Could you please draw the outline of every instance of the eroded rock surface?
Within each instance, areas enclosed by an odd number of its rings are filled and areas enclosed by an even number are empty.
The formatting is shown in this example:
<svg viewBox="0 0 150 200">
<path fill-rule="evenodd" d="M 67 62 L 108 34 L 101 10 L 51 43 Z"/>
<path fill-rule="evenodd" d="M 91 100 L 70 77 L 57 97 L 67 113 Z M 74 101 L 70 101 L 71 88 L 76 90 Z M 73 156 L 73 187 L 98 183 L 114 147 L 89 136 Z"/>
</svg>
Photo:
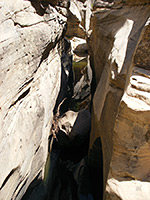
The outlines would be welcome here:
<svg viewBox="0 0 150 200">
<path fill-rule="evenodd" d="M 56 11 L 57 10 L 48 4 L 45 8 L 36 6 L 36 5 L 29 1 L 17 0 L 13 1 L 7 0 L 9 1 L 0 1 L 0 71 L 1 69 L 0 78 L 0 148 L 0 199 L 21 199 L 30 183 L 37 177 L 43 177 L 44 168 L 47 156 L 48 148 L 48 137 L 52 121 L 53 115 L 52 113 L 60 87 L 61 67 L 61 59 L 62 45 L 61 40 L 67 19 Z"/>
<path fill-rule="evenodd" d="M 144 30 L 145 28 L 144 33 L 144 35 L 143 35 L 141 40 L 138 46 L 138 48 L 135 56 L 134 61 L 135 66 L 149 70 L 150 64 L 150 55 L 149 57 L 150 53 L 150 19 L 149 19 L 146 24 Z"/>
<path fill-rule="evenodd" d="M 134 68 L 133 75 L 131 76 L 134 54 L 144 26 L 150 14 L 150 6 L 148 1 L 124 1 L 123 3 L 120 1 L 98 1 L 104 5 L 97 4 L 92 21 L 92 27 L 93 31 L 89 40 L 92 67 L 94 71 L 95 81 L 92 88 L 94 94 L 93 103 L 92 129 L 91 140 L 91 149 L 93 148 L 94 144 L 100 136 L 102 142 L 103 160 L 103 166 L 104 170 L 103 174 L 104 180 L 104 199 L 121 199 L 125 200 L 130 199 L 134 200 L 141 199 L 148 199 L 149 187 L 149 167 L 146 167 L 149 161 L 149 146 L 148 142 L 149 122 L 149 96 L 148 92 L 149 72 L 143 69 Z M 95 166 L 97 162 L 91 161 L 91 166 Z M 100 159 L 98 155 L 96 159 Z M 142 189 L 146 186 L 147 189 Z"/>
<path fill-rule="evenodd" d="M 70 0 L 70 5 L 68 15 L 68 19 L 67 23 L 68 27 L 67 26 L 67 31 L 66 35 L 69 37 L 74 37 L 74 36 L 82 38 L 85 38 L 86 36 L 86 32 L 88 31 L 90 22 L 91 12 L 92 0 L 81 1 L 79 0 Z"/>
<path fill-rule="evenodd" d="M 114 131 L 113 141 L 114 147 L 113 154 L 111 164 L 111 168 L 109 174 L 109 178 L 107 188 L 107 196 L 111 196 L 114 194 L 121 199 L 144 199 L 149 200 L 150 183 L 149 185 L 150 178 L 149 176 L 150 172 L 149 163 L 150 163 L 149 156 L 150 145 L 149 144 L 150 137 L 149 132 L 149 128 L 150 104 L 149 100 L 150 96 L 149 92 L 150 74 L 150 62 L 148 62 L 149 56 L 145 50 L 149 44 L 149 19 L 144 29 L 144 34 L 140 43 L 137 49 L 134 61 L 138 60 L 133 69 L 129 84 L 121 100 L 115 124 Z M 128 191 L 126 195 L 124 195 L 124 191 Z M 140 47 L 143 46 L 143 48 Z M 113 186 L 116 185 L 116 187 Z"/>
<path fill-rule="evenodd" d="M 150 182 L 149 184 L 150 179 L 149 174 L 150 174 L 150 170 L 149 166 L 150 162 L 149 155 L 150 147 L 149 142 L 150 138 L 149 131 L 149 120 L 150 112 L 149 91 L 150 71 L 146 70 L 140 68 L 134 67 L 130 82 L 127 89 L 122 98 L 115 123 L 113 139 L 113 153 L 109 175 L 107 187 L 107 198 L 113 199 L 117 196 L 121 199 L 135 199 L 139 200 L 142 199 L 149 200 Z M 113 194 L 115 196 L 112 198 Z M 124 194 L 126 191 L 126 195 Z"/>
</svg>

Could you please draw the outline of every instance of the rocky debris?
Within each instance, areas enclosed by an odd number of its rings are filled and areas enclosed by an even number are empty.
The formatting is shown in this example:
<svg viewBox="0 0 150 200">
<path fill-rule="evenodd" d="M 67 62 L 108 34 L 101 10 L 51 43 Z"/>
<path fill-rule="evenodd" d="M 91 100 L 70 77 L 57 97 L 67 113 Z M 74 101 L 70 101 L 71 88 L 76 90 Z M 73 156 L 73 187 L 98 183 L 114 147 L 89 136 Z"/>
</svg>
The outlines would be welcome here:
<svg viewBox="0 0 150 200">
<path fill-rule="evenodd" d="M 21 199 L 26 190 L 29 185 L 36 177 L 43 178 L 43 174 L 48 152 L 48 138 L 53 116 L 53 111 L 60 88 L 61 68 L 61 54 L 63 45 L 61 41 L 64 32 L 67 19 L 58 13 L 54 8 L 49 5 L 40 14 L 38 9 L 29 1 L 18 0 L 12 1 L 0 1 L 0 68 L 1 72 L 0 77 L 1 84 L 0 85 L 0 152 L 0 199 Z"/>
<path fill-rule="evenodd" d="M 138 86 L 138 90 L 135 93 L 135 97 L 129 97 L 128 92 L 130 92 L 131 88 L 129 81 L 131 75 L 133 64 L 133 57 L 143 29 L 146 22 L 150 14 L 150 6 L 144 1 L 126 1 L 126 3 L 118 3 L 118 7 L 112 9 L 98 10 L 94 14 L 92 21 L 92 33 L 89 42 L 89 50 L 91 57 L 91 62 L 94 74 L 95 81 L 92 88 L 95 92 L 93 100 L 92 130 L 91 139 L 91 148 L 99 137 L 101 138 L 103 155 L 103 164 L 104 170 L 103 174 L 104 182 L 104 199 L 130 199 L 135 200 L 143 198 L 143 199 L 147 199 L 147 191 L 143 190 L 145 183 L 149 189 L 149 178 L 148 180 L 149 167 L 144 166 L 148 159 L 146 155 L 148 155 L 148 144 L 144 138 L 148 131 L 149 115 L 148 93 L 145 92 L 149 78 L 146 76 L 144 70 L 142 73 L 146 78 L 133 77 L 131 84 L 133 89 L 129 95 L 134 94 L 133 91 Z M 94 162 L 92 160 L 90 165 L 96 167 Z M 124 183 L 126 185 L 123 190 L 122 186 Z M 126 194 L 132 194 L 130 197 Z M 133 81 L 137 81 L 137 85 Z M 140 91 L 145 87 L 144 91 Z M 131 187 L 132 183 L 135 187 Z M 137 178 L 139 180 L 134 182 Z M 133 194 L 133 188 L 135 189 Z"/>
<path fill-rule="evenodd" d="M 78 101 L 78 100 L 82 101 L 87 97 L 90 95 L 90 87 L 92 79 L 92 72 L 90 66 L 88 54 L 87 44 L 85 39 L 80 38 L 76 37 L 73 37 L 71 41 L 71 45 L 73 53 L 73 67 L 75 79 L 74 82 L 75 83 L 74 88 L 74 92 L 73 99 Z"/>
<path fill-rule="evenodd" d="M 58 127 L 56 130 L 56 140 L 58 143 L 57 145 L 63 148 L 65 147 L 78 146 L 79 146 L 85 142 L 87 140 L 84 138 L 88 138 L 90 132 L 91 124 L 90 122 L 91 120 L 90 114 L 88 110 L 82 110 L 78 112 L 75 112 L 70 110 L 68 111 L 58 118 L 57 122 L 56 122 Z"/>
</svg>

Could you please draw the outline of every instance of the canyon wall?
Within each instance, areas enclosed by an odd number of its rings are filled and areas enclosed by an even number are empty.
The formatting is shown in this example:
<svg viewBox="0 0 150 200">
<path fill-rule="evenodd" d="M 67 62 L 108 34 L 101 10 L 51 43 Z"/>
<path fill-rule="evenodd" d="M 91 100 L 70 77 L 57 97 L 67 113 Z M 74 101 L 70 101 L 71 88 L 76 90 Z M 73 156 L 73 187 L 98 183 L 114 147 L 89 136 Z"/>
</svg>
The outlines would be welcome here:
<svg viewBox="0 0 150 200">
<path fill-rule="evenodd" d="M 48 153 L 48 140 L 53 119 L 53 110 L 58 102 L 60 103 L 61 99 L 57 101 L 57 97 L 64 95 L 59 91 L 64 91 L 68 86 L 62 80 L 67 81 L 62 74 L 67 72 L 63 68 L 66 62 L 64 53 L 65 49 L 65 44 L 64 37 L 67 30 L 68 36 L 72 37 L 76 35 L 85 38 L 86 32 L 90 23 L 90 10 L 91 0 L 84 1 L 64 0 L 12 0 L 4 1 L 0 0 L 0 71 L 1 69 L 0 78 L 0 147 L 0 200 L 21 199 L 31 183 L 35 180 L 39 180 L 44 178 L 45 169 Z M 73 30 L 70 28 L 75 26 Z M 72 20 L 73 25 L 70 24 Z"/>
<path fill-rule="evenodd" d="M 104 192 L 103 199 L 134 200 L 148 200 L 150 194 L 149 173 L 150 175 L 149 160 L 149 152 L 150 148 L 149 141 L 149 119 L 150 115 L 149 92 L 149 71 L 150 67 L 148 50 L 149 44 L 149 21 L 147 21 L 150 14 L 150 1 L 98 1 L 94 3 L 94 8 L 91 27 L 92 31 L 90 38 L 88 39 L 89 45 L 89 50 L 91 57 L 91 62 L 95 79 L 92 88 L 94 95 L 93 99 L 92 122 L 91 140 L 90 149 L 98 149 L 101 144 L 96 142 L 101 139 L 103 155 L 103 188 Z M 97 150 L 97 163 L 90 157 L 90 165 L 93 166 L 99 162 L 101 156 Z M 137 45 L 142 37 L 142 39 L 137 50 Z"/>
<path fill-rule="evenodd" d="M 103 179 L 103 199 L 110 200 L 148 200 L 150 188 L 150 170 L 149 166 L 150 162 L 149 156 L 150 144 L 150 130 L 149 126 L 150 120 L 149 84 L 150 74 L 149 46 L 150 36 L 150 22 L 148 19 L 150 15 L 150 0 L 95 0 L 81 0 L 77 1 L 73 0 L 46 0 L 36 1 L 20 0 L 10 0 L 4 1 L 0 0 L 0 87 L 0 191 L 0 199 L 5 200 L 14 199 L 18 200 L 22 198 L 28 187 L 34 179 L 43 179 L 48 151 L 48 140 L 53 118 L 53 112 L 60 89 L 61 85 L 62 65 L 62 53 L 64 49 L 64 34 L 71 38 L 74 36 L 84 38 L 88 36 L 88 51 L 90 55 L 90 60 L 93 71 L 93 78 L 91 91 L 93 96 L 92 115 L 92 126 L 90 146 L 90 151 L 94 149 L 93 153 L 89 153 L 89 162 L 91 168 L 101 170 L 100 176 L 95 175 L 96 190 L 100 193 L 100 186 L 102 181 L 97 179 Z M 91 5 L 93 8 L 93 12 L 91 22 L 91 30 L 89 30 L 91 11 Z M 102 148 L 103 155 L 100 153 Z M 103 170 L 101 166 L 103 163 Z"/>
<path fill-rule="evenodd" d="M 30 183 L 36 178 L 44 177 L 44 169 L 48 152 L 48 139 L 53 117 L 53 111 L 60 88 L 61 66 L 61 55 L 63 48 L 62 38 L 66 25 L 67 18 L 61 14 L 53 7 L 49 4 L 42 4 L 37 2 L 33 2 L 20 0 L 9 0 L 5 1 L 0 1 L 0 86 L 0 200 L 21 199 Z"/>
</svg>

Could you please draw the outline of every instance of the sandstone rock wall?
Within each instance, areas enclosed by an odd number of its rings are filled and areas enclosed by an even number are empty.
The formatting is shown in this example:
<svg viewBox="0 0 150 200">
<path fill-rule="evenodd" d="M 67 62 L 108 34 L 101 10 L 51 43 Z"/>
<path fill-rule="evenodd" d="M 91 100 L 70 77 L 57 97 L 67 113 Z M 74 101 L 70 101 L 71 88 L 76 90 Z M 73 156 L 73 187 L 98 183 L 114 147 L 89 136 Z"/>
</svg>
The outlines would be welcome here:
<svg viewBox="0 0 150 200">
<path fill-rule="evenodd" d="M 58 13 L 55 8 L 51 7 L 48 3 L 45 8 L 40 4 L 34 4 L 29 1 L 11 0 L 4 1 L 0 0 L 0 5 L 0 89 L 0 200 L 19 199 L 22 197 L 30 183 L 37 177 L 43 177 L 44 168 L 47 157 L 48 147 L 48 138 L 53 116 L 53 110 L 60 87 L 61 67 L 61 60 L 62 44 L 61 40 L 66 24 L 66 17 Z"/>
<path fill-rule="evenodd" d="M 149 127 L 150 105 L 149 101 L 150 93 L 149 95 L 150 72 L 150 65 L 148 51 L 145 51 L 149 45 L 149 29 L 150 25 L 148 20 L 144 29 L 144 34 L 136 52 L 134 61 L 138 60 L 134 65 L 132 73 L 129 84 L 122 98 L 119 106 L 118 111 L 117 117 L 115 123 L 113 141 L 114 146 L 113 149 L 113 153 L 107 188 L 107 198 L 113 195 L 116 197 L 117 196 L 121 199 L 136 199 L 138 200 L 143 199 L 148 200 L 150 192 L 150 185 L 149 183 L 150 179 L 149 175 L 150 173 L 149 162 L 150 164 L 149 157 L 150 146 L 149 143 L 150 138 L 149 131 Z M 116 188 L 113 187 L 116 185 Z M 123 194 L 126 192 L 126 195 Z"/>
<path fill-rule="evenodd" d="M 100 3 L 95 7 L 94 15 L 92 21 L 92 33 L 89 39 L 89 49 L 91 56 L 91 61 L 95 78 L 95 82 L 92 89 L 95 90 L 93 101 L 93 105 L 91 143 L 91 150 L 99 137 L 102 141 L 103 161 L 104 191 L 104 199 L 110 199 L 137 200 L 148 199 L 149 190 L 149 169 L 148 165 L 149 161 L 149 142 L 149 134 L 149 95 L 148 93 L 149 71 L 144 69 L 134 68 L 133 71 L 133 58 L 145 24 L 150 14 L 150 8 L 149 1 L 96 1 Z M 95 165 L 94 161 L 91 161 L 91 165 Z M 132 69 L 134 74 L 131 77 Z"/>
<path fill-rule="evenodd" d="M 86 34 L 89 28 L 90 22 L 91 12 L 92 0 L 86 0 L 82 1 L 78 0 L 70 0 L 70 3 L 68 15 L 67 27 L 67 31 L 66 35 L 69 37 L 74 37 L 74 36 L 82 38 L 85 38 L 86 36 Z"/>
</svg>

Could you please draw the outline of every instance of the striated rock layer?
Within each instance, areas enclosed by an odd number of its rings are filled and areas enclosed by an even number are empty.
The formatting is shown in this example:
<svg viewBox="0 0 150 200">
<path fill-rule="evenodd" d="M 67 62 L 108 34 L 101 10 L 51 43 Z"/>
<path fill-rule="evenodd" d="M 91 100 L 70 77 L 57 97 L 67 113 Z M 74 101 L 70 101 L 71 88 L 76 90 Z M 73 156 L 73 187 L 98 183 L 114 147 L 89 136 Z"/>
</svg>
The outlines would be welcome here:
<svg viewBox="0 0 150 200">
<path fill-rule="evenodd" d="M 149 162 L 149 122 L 150 115 L 149 98 L 149 67 L 147 63 L 148 59 L 145 60 L 146 66 L 141 69 L 139 63 L 143 60 L 137 56 L 136 68 L 133 68 L 133 58 L 145 24 L 150 14 L 150 8 L 149 1 L 133 1 L 128 1 L 104 1 L 99 1 L 95 2 L 92 23 L 92 27 L 93 31 L 89 39 L 89 48 L 91 56 L 91 61 L 95 78 L 92 89 L 94 94 L 93 103 L 91 146 L 91 150 L 98 139 L 101 137 L 103 156 L 104 199 L 114 200 L 118 199 L 125 200 L 136 200 L 149 199 L 149 193 L 150 189 L 149 178 L 150 171 Z M 95 166 L 95 162 L 91 157 L 90 161 L 90 165 Z M 141 56 L 142 47 L 137 51 Z M 97 155 L 97 160 L 101 157 Z M 146 57 L 146 53 L 142 52 Z"/>
<path fill-rule="evenodd" d="M 22 197 L 30 183 L 37 177 L 43 177 L 44 168 L 47 157 L 48 138 L 53 116 L 53 110 L 60 87 L 61 67 L 61 59 L 62 45 L 61 38 L 65 28 L 66 18 L 57 12 L 56 9 L 47 4 L 45 8 L 40 4 L 34 4 L 29 1 L 17 0 L 10 0 L 4 1 L 0 0 L 0 72 L 0 78 L 0 200 L 19 199 Z"/>
<path fill-rule="evenodd" d="M 130 79 L 128 86 L 121 100 L 118 110 L 116 121 L 115 123 L 113 141 L 114 147 L 113 153 L 109 175 L 108 185 L 107 186 L 108 196 L 114 193 L 122 199 L 135 199 L 139 200 L 143 199 L 148 200 L 150 193 L 150 170 L 149 166 L 150 162 L 150 146 L 149 142 L 150 138 L 149 132 L 150 134 L 150 100 L 149 102 L 150 94 L 150 70 L 150 62 L 148 63 L 149 57 L 145 50 L 149 44 L 150 34 L 150 25 L 149 20 L 144 29 L 144 34 L 136 52 L 135 57 L 135 62 L 137 57 L 137 62 L 134 63 L 134 67 Z M 128 191 L 126 195 L 124 193 Z"/>
</svg>

